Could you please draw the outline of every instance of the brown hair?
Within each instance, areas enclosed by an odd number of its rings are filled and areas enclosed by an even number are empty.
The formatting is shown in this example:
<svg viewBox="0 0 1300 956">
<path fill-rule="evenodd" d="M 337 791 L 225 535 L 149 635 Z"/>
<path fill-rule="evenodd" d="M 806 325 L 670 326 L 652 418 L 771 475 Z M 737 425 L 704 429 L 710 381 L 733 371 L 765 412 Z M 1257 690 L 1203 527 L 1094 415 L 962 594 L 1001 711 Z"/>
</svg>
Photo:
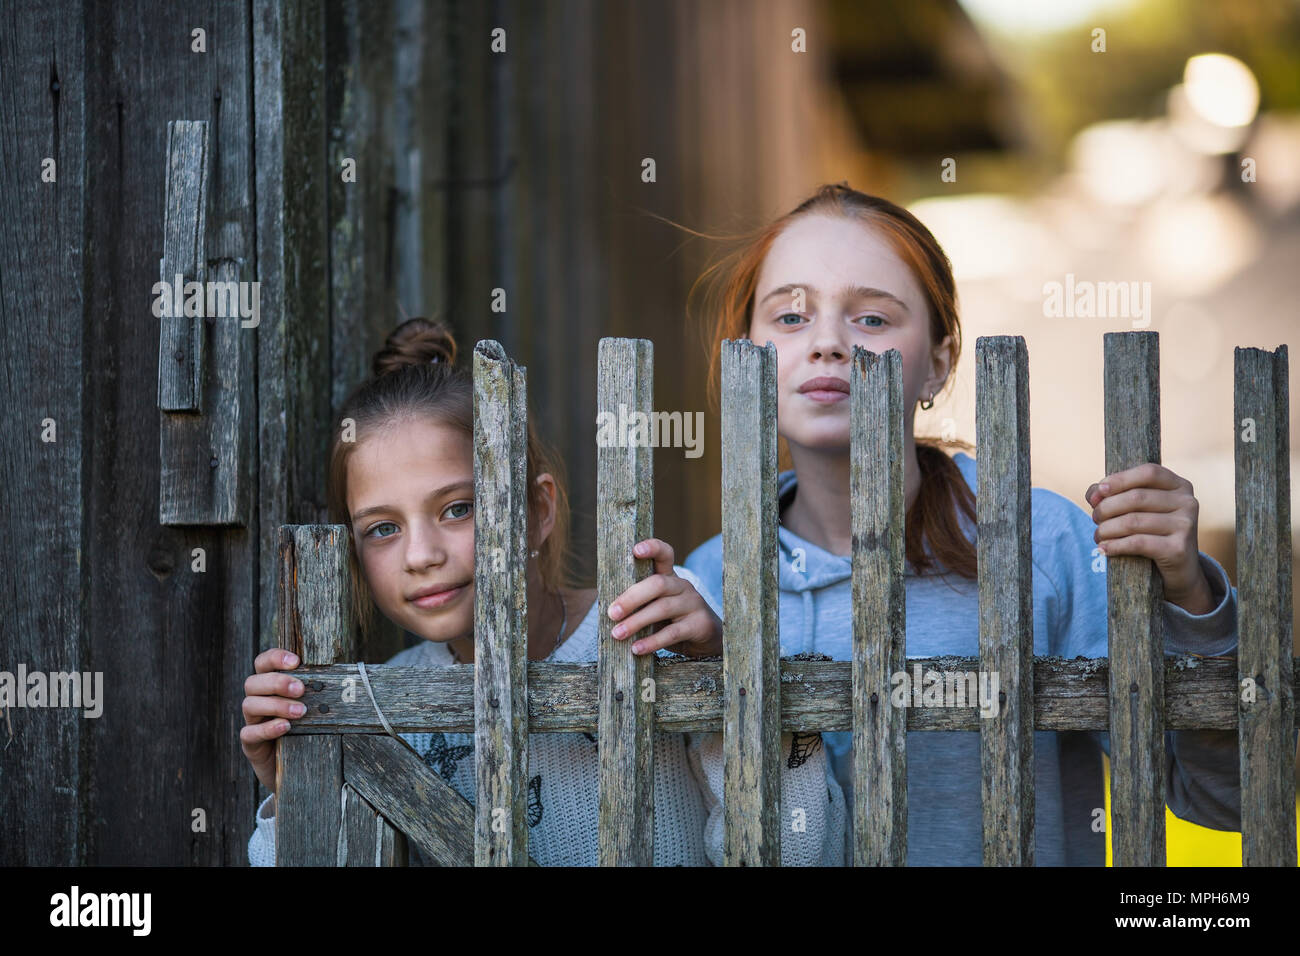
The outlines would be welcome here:
<svg viewBox="0 0 1300 956">
<path fill-rule="evenodd" d="M 440 321 L 418 317 L 407 320 L 390 333 L 383 348 L 372 358 L 372 377 L 355 388 L 338 411 L 328 456 L 327 497 L 330 521 L 352 527 L 347 502 L 347 463 L 362 438 L 400 421 L 426 416 L 465 433 L 467 442 L 473 439 L 473 379 L 471 371 L 455 365 L 457 350 L 452 332 Z M 529 416 L 527 428 L 527 478 L 530 526 L 544 494 L 534 482 L 538 475 L 549 472 L 554 478 L 557 488 L 555 522 L 549 537 L 539 547 L 538 565 L 544 587 L 551 591 L 567 583 L 568 571 L 565 559 L 570 511 L 559 459 L 540 439 Z M 374 604 L 358 562 L 354 535 L 350 557 L 356 617 L 365 633 L 370 631 Z M 343 421 L 351 418 L 355 441 L 343 441 Z"/>
<path fill-rule="evenodd" d="M 748 338 L 758 274 L 775 239 L 797 217 L 813 214 L 831 215 L 856 220 L 879 230 L 915 275 L 925 295 L 931 319 L 931 340 L 938 343 L 947 335 L 952 335 L 952 368 L 960 356 L 961 338 L 955 283 L 948 258 L 927 227 L 906 210 L 885 199 L 865 194 L 844 184 L 824 185 L 788 213 L 753 233 L 730 237 L 741 240 L 739 247 L 707 269 L 692 287 L 689 298 L 693 300 L 702 282 L 706 291 L 703 313 L 709 332 L 709 397 L 714 409 L 718 404 L 722 340 Z M 921 575 L 936 564 L 965 578 L 976 579 L 976 550 L 962 531 L 957 512 L 958 507 L 975 523 L 975 499 L 957 464 L 943 449 L 944 443 L 975 450 L 969 442 L 916 437 L 915 442 L 921 481 L 919 494 L 905 515 L 905 557 Z"/>
</svg>

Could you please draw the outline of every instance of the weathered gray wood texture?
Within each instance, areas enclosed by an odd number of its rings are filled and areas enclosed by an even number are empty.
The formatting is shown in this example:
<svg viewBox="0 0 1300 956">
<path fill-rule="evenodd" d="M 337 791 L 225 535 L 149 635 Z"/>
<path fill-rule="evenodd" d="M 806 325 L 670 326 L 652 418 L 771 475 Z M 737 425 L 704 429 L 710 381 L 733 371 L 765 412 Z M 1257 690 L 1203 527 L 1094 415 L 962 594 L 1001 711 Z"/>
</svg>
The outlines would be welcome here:
<svg viewBox="0 0 1300 956">
<path fill-rule="evenodd" d="M 1233 430 L 1236 434 L 1236 519 L 1238 575 L 1240 751 L 1243 865 L 1296 866 L 1296 780 L 1293 772 L 1295 711 L 1292 648 L 1292 567 L 1290 510 L 1289 371 L 1288 349 L 1285 345 L 1273 352 L 1239 348 L 1235 350 Z"/>
<path fill-rule="evenodd" d="M 160 419 L 159 466 L 159 523 L 165 525 L 246 525 L 251 486 L 245 462 L 254 424 L 253 329 L 260 325 L 260 297 L 240 288 L 246 262 L 243 257 L 206 258 L 207 209 L 213 149 L 208 121 L 174 121 L 168 123 L 163 251 L 159 303 L 162 307 L 158 374 Z M 203 316 L 190 316 L 184 288 L 189 281 L 200 283 Z M 247 319 L 242 314 L 244 302 L 249 306 Z"/>
<path fill-rule="evenodd" d="M 342 804 L 342 823 L 337 855 L 337 865 L 362 867 L 379 866 L 407 866 L 409 861 L 406 836 L 390 824 L 344 778 Z M 346 753 L 347 745 L 345 740 L 344 747 Z"/>
<path fill-rule="evenodd" d="M 733 866 L 775 866 L 781 863 L 780 714 L 781 702 L 777 534 L 776 351 L 770 343 L 762 349 L 745 340 L 724 342 L 722 365 L 722 468 L 728 479 L 722 493 L 724 567 L 723 572 L 724 630 L 724 863 Z"/>
<path fill-rule="evenodd" d="M 172 295 L 164 295 L 160 334 L 158 377 L 159 388 L 158 405 L 162 411 L 203 411 L 203 319 L 175 309 L 176 287 L 192 281 L 202 283 L 206 277 L 206 216 L 209 156 L 208 126 L 206 122 L 178 120 L 168 123 L 163 238 L 163 254 L 160 267 L 160 279 L 171 287 Z"/>
<path fill-rule="evenodd" d="M 41 111 L 46 123 L 73 123 L 42 149 L 37 131 L 4 141 L 34 156 L 84 143 L 84 158 L 59 163 L 58 201 L 77 204 L 79 212 L 59 211 L 57 222 L 76 232 L 49 244 L 50 255 L 84 257 L 76 275 L 58 277 L 44 265 L 45 279 L 86 296 L 75 308 L 50 300 L 34 311 L 6 312 L 0 325 L 11 328 L 17 315 L 62 315 L 70 324 L 25 354 L 24 363 L 46 354 L 78 382 L 75 418 L 60 423 L 91 437 L 80 449 L 81 473 L 48 497 L 29 487 L 21 494 L 42 501 L 81 495 L 80 540 L 38 567 L 46 579 L 20 599 L 40 604 L 74 596 L 84 613 L 81 667 L 104 672 L 106 719 L 82 722 L 78 780 L 58 784 L 79 791 L 79 807 L 67 815 L 37 801 L 43 818 L 80 821 L 86 863 L 126 865 L 242 864 L 255 805 L 255 787 L 238 741 L 243 683 L 258 645 L 259 549 L 256 528 L 160 525 L 159 321 L 150 312 L 163 249 L 168 122 L 176 120 L 206 121 L 211 149 L 204 258 L 209 266 L 246 260 L 250 280 L 253 243 L 253 130 L 248 9 L 240 4 L 217 3 L 193 24 L 181 16 L 174 34 L 163 40 L 155 3 L 21 5 L 50 20 L 3 32 L 30 37 L 36 56 L 12 74 L 60 78 L 60 90 Z M 239 458 L 225 447 L 217 449 L 222 466 L 245 469 L 239 480 L 251 486 L 257 471 L 253 453 Z M 49 41 L 71 31 L 85 41 L 75 54 Z M 190 26 L 206 29 L 207 53 L 191 51 Z M 51 568 L 77 567 L 80 582 L 67 589 Z M 207 830 L 193 831 L 194 810 L 205 811 Z M 253 383 L 245 376 L 231 387 L 251 397 Z M 55 629 L 41 629 L 41 642 L 56 647 Z M 155 826 L 143 826 L 140 807 L 147 807 Z M 4 836 L 5 848 L 30 839 Z M 14 406 L 30 407 L 35 391 Z M 221 332 L 256 334 L 227 325 Z M 257 427 L 250 409 L 244 427 Z"/>
<path fill-rule="evenodd" d="M 350 536 L 346 526 L 308 525 L 280 528 L 279 646 L 298 655 L 303 665 L 327 665 L 356 659 L 356 630 L 353 615 L 349 564 Z M 276 866 L 329 866 L 336 862 L 342 824 L 343 742 L 339 735 L 322 734 L 309 736 L 285 735 L 277 740 L 276 791 Z M 328 704 L 316 708 L 328 712 Z"/>
<path fill-rule="evenodd" d="M 604 866 L 649 865 L 653 863 L 654 805 L 653 770 L 653 735 L 657 693 L 654 655 L 635 655 L 630 651 L 634 638 L 613 639 L 609 608 L 620 594 L 653 571 L 653 561 L 632 557 L 635 543 L 654 536 L 653 449 L 639 444 L 631 428 L 625 444 L 604 444 L 598 449 L 597 564 L 598 641 L 597 684 L 598 733 L 603 744 L 599 749 L 598 859 Z M 653 346 L 648 340 L 602 339 L 599 351 L 597 415 L 648 414 L 653 408 Z"/>
<path fill-rule="evenodd" d="M 379 664 L 367 669 L 375 694 L 385 701 L 384 712 L 395 731 L 473 732 L 473 677 L 468 668 L 424 669 Z M 1034 729 L 1108 731 L 1107 689 L 1110 670 L 1106 660 L 1039 658 L 1034 661 Z M 1166 725 L 1169 730 L 1211 729 L 1229 730 L 1237 728 L 1237 690 L 1235 661 L 1171 657 L 1165 661 Z M 813 730 L 848 731 L 852 729 L 851 661 L 782 660 L 781 731 L 806 732 Z M 529 662 L 528 671 L 530 732 L 595 732 L 597 728 L 597 670 L 594 664 Z M 666 659 L 657 664 L 655 726 L 658 731 L 701 732 L 722 730 L 722 662 Z M 383 733 L 368 699 L 338 703 L 346 680 L 356 680 L 355 665 L 301 669 L 312 681 L 302 699 L 310 706 L 307 715 L 294 721 L 290 733 Z M 908 730 L 980 730 L 983 719 L 975 706 L 950 708 L 904 707 Z M 906 661 L 909 673 L 939 671 L 947 683 L 980 667 L 979 658 L 949 657 Z M 316 701 L 330 702 L 330 713 L 319 715 L 311 704 Z"/>
<path fill-rule="evenodd" d="M 906 660 L 905 603 L 903 379 L 900 352 L 892 349 L 880 355 L 855 346 L 850 369 L 851 488 L 853 639 L 851 711 L 854 753 L 851 862 L 859 866 L 904 866 L 907 852 L 907 772 L 906 735 L 912 709 L 893 707 L 891 675 L 903 670 Z"/>
<path fill-rule="evenodd" d="M 528 734 L 526 669 L 528 642 L 526 582 L 528 555 L 526 385 L 525 372 L 508 359 L 498 342 L 480 341 L 473 353 L 474 401 L 475 560 L 474 653 L 477 798 L 474 831 L 474 862 L 478 865 L 515 866 L 527 864 L 527 830 Z"/>
<path fill-rule="evenodd" d="M 13 671 L 21 661 L 31 670 L 90 670 L 91 611 L 84 592 L 93 533 L 94 504 L 80 491 L 92 472 L 95 426 L 82 418 L 98 387 L 82 358 L 93 354 L 82 337 L 95 291 L 85 284 L 87 166 L 96 151 L 86 132 L 84 8 L 81 3 L 10 5 L 0 16 L 0 63 L 4 64 L 7 92 L 0 100 L 0 151 L 6 182 L 0 196 L 0 314 L 0 392 L 6 412 L 0 417 L 4 533 L 22 544 L 22 560 L 6 560 L 0 603 L 1 666 Z M 86 720 L 78 709 L 9 709 L 0 718 L 0 865 L 80 865 L 95 860 L 95 820 L 86 813 L 95 797 L 86 766 L 88 751 L 103 734 L 102 721 Z M 42 183 L 42 160 L 55 160 L 56 183 Z M 143 401 L 153 408 L 156 380 L 151 380 Z M 148 358 L 135 364 L 148 369 L 158 348 L 155 339 Z M 144 441 L 134 449 L 139 455 L 154 446 Z M 139 316 L 148 316 L 143 288 Z M 112 694 L 112 679 L 106 674 L 105 693 Z"/>
<path fill-rule="evenodd" d="M 1165 732 L 1163 583 L 1153 561 L 1144 557 L 1116 555 L 1107 558 L 1110 705 L 1111 840 L 1114 866 L 1165 866 L 1165 833 Z M 1160 464 L 1159 350 L 1156 332 L 1105 333 L 1105 469 L 1107 476 L 1148 462 Z"/>
<path fill-rule="evenodd" d="M 996 715 L 981 722 L 983 861 L 986 866 L 1033 866 L 1035 842 L 1035 783 L 1033 721 L 1033 630 L 1028 356 L 1023 336 L 978 337 L 976 344 L 976 432 L 979 445 L 977 515 L 981 672 L 998 677 L 999 698 Z"/>
</svg>

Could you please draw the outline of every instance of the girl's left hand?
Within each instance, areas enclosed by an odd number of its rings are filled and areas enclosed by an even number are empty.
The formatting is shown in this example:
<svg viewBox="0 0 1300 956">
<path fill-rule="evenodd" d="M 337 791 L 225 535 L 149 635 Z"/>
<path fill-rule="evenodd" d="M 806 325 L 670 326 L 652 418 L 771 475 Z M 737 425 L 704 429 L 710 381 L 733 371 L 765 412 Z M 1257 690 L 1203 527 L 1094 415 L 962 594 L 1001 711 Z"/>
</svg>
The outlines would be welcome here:
<svg viewBox="0 0 1300 956">
<path fill-rule="evenodd" d="M 1214 608 L 1210 586 L 1201 566 L 1197 544 L 1197 520 L 1199 508 L 1191 483 L 1160 464 L 1147 463 L 1108 476 L 1088 488 L 1084 498 L 1093 506 L 1092 519 L 1099 524 L 1094 537 L 1104 554 L 1144 556 L 1154 561 L 1164 582 L 1164 599 L 1194 614 L 1206 614 Z"/>
<path fill-rule="evenodd" d="M 649 654 L 670 646 L 674 652 L 690 656 L 722 656 L 722 623 L 695 588 L 688 582 L 674 573 L 674 551 L 666 542 L 651 538 L 637 543 L 633 549 L 634 558 L 653 559 L 655 572 L 628 588 L 611 603 L 608 616 L 618 624 L 612 629 L 615 639 L 623 639 L 655 624 L 666 621 L 671 622 L 656 633 L 638 638 L 632 648 L 633 654 Z"/>
</svg>

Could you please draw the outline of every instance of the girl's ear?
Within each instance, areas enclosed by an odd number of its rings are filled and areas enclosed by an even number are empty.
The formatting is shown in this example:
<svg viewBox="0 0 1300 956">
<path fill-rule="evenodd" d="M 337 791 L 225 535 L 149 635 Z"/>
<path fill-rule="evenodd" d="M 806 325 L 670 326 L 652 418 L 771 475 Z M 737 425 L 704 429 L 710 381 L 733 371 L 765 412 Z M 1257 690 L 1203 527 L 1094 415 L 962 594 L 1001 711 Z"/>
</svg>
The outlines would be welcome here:
<svg viewBox="0 0 1300 956">
<path fill-rule="evenodd" d="M 932 349 L 932 375 L 926 387 L 926 393 L 932 393 L 937 394 L 945 385 L 951 369 L 951 353 L 952 335 L 946 335 L 944 339 Z"/>
<path fill-rule="evenodd" d="M 536 536 L 530 547 L 538 550 L 553 530 L 556 518 L 557 487 L 553 476 L 548 473 L 542 473 L 536 477 L 534 484 L 540 493 L 536 494 L 536 513 L 530 517 L 535 518 Z"/>
</svg>

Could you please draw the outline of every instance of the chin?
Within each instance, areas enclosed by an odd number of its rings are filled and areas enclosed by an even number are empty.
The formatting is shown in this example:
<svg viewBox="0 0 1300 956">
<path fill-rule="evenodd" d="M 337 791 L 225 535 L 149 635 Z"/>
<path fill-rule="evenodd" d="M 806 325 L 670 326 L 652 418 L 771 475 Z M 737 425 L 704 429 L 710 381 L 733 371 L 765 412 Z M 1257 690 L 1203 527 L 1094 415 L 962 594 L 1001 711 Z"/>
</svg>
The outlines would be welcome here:
<svg viewBox="0 0 1300 956">
<path fill-rule="evenodd" d="M 850 451 L 850 435 L 848 430 L 844 428 L 835 429 L 811 429 L 797 435 L 782 435 L 789 445 L 817 452 L 828 453 L 838 452 L 847 455 Z"/>
</svg>

